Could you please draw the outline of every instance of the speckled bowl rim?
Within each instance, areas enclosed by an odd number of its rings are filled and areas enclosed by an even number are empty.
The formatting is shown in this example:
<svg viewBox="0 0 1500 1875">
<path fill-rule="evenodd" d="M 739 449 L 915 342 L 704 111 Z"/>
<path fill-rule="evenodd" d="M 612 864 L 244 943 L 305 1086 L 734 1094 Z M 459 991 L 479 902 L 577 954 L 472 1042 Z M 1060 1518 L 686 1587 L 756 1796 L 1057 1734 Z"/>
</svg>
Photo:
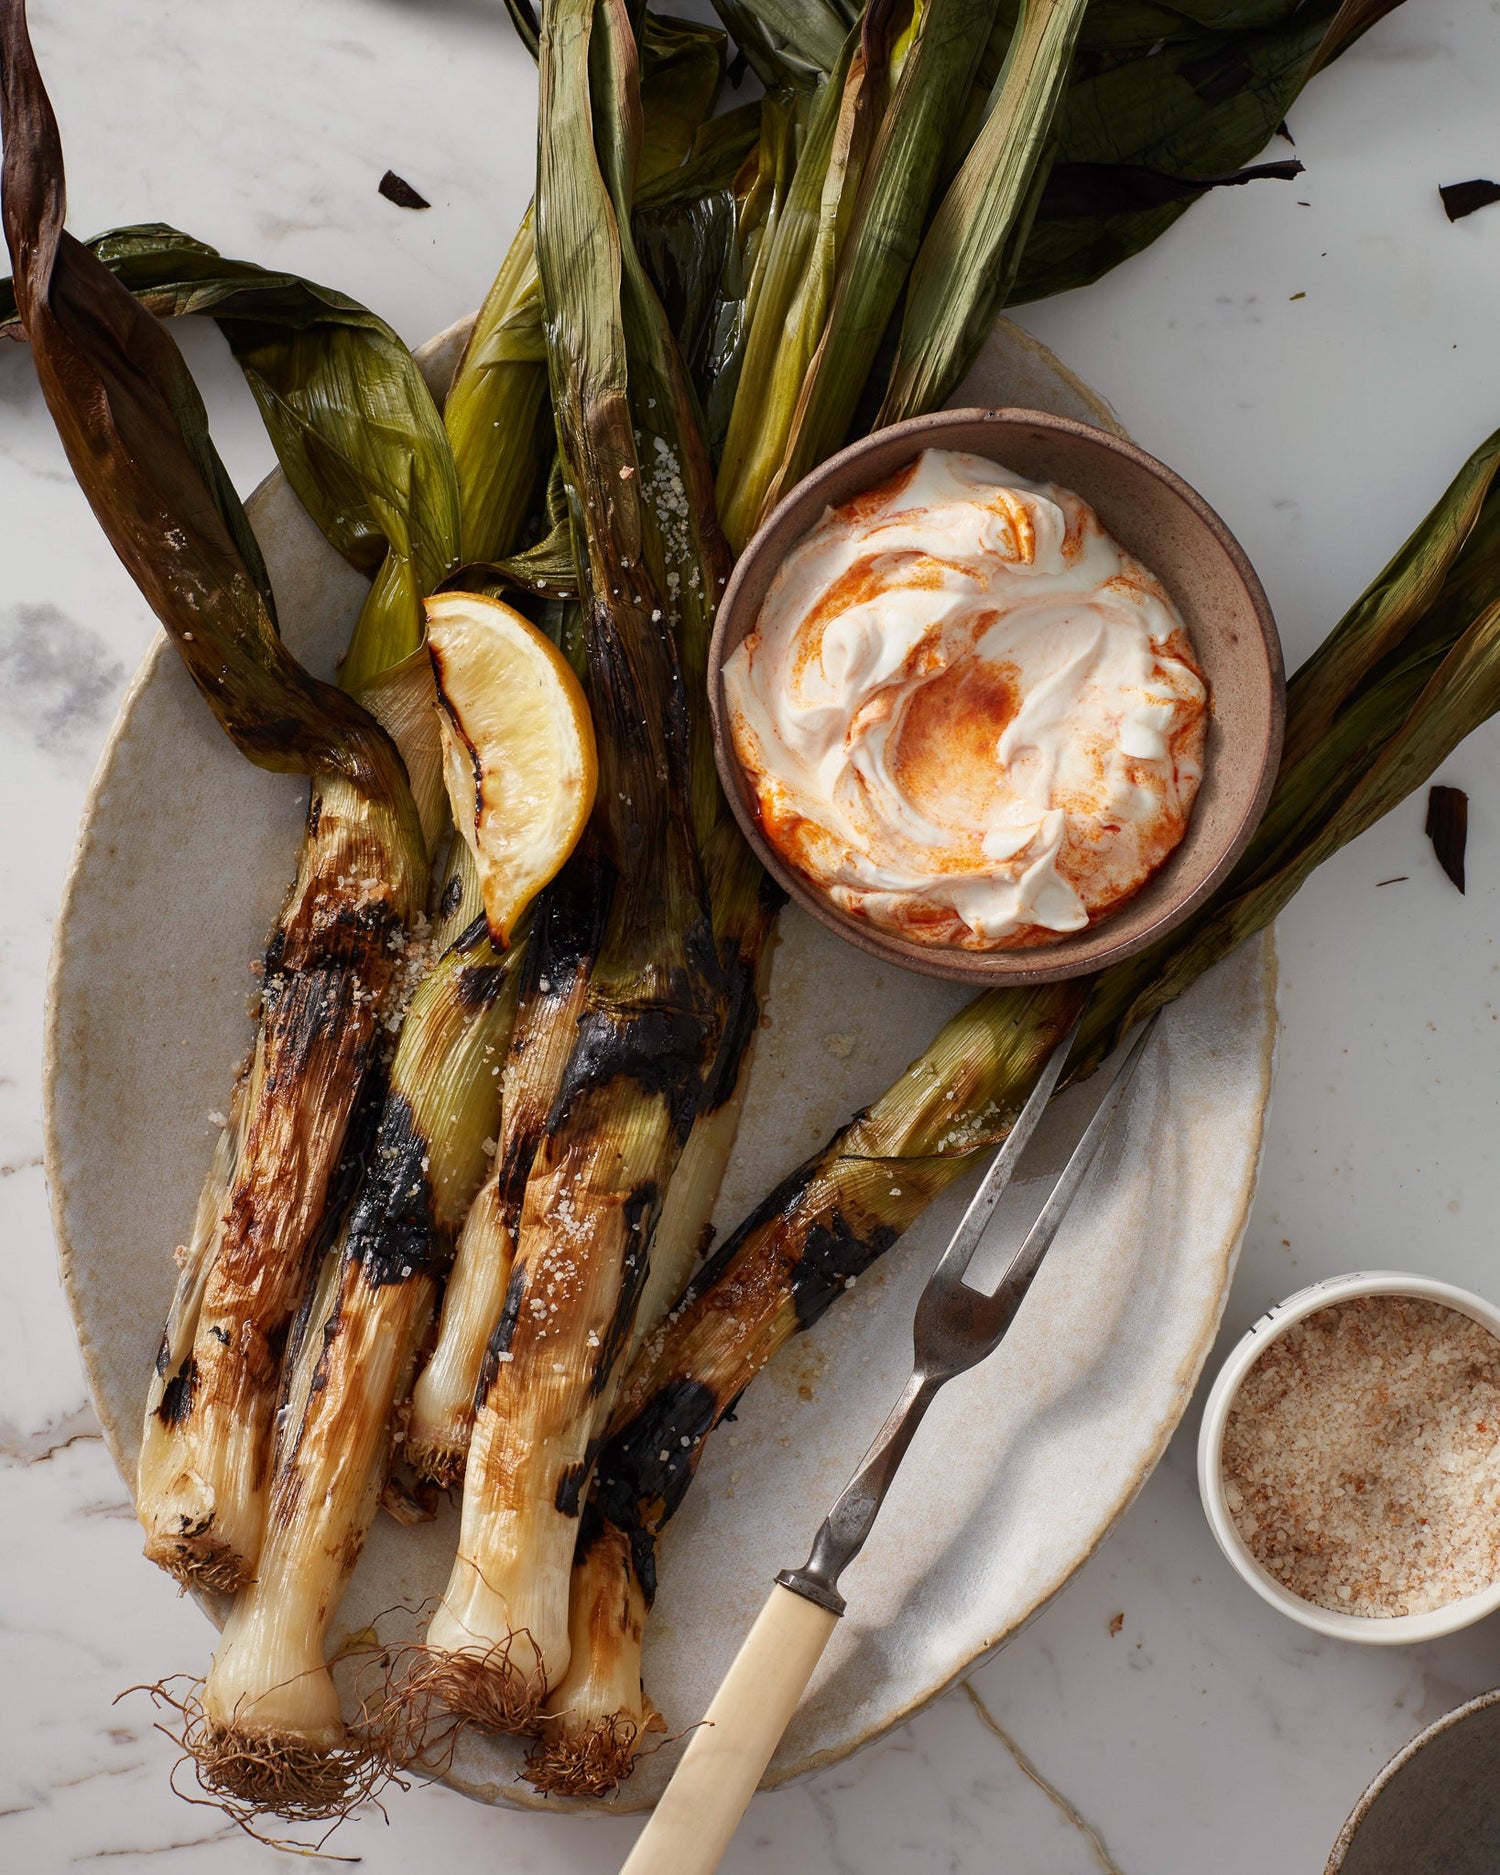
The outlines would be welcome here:
<svg viewBox="0 0 1500 1875">
<path fill-rule="evenodd" d="M 740 555 L 718 609 L 708 655 L 707 680 L 715 756 L 724 792 L 745 839 L 770 874 L 799 906 L 838 936 L 879 959 L 913 971 L 982 988 L 1058 981 L 1094 973 L 1141 951 L 1174 929 L 1208 898 L 1242 854 L 1262 816 L 1275 781 L 1285 727 L 1285 671 L 1280 640 L 1269 601 L 1248 556 L 1219 514 L 1182 477 L 1119 432 L 1027 407 L 970 406 L 931 412 L 871 433 L 836 453 L 796 485 L 776 506 Z M 944 432 L 978 423 L 1041 428 L 1119 457 L 1161 483 L 1187 513 L 1222 548 L 1247 599 L 1260 634 L 1268 687 L 1268 721 L 1256 781 L 1237 824 L 1229 831 L 1210 867 L 1189 890 L 1167 895 L 1157 916 L 1130 935 L 1111 939 L 1111 919 L 1064 940 L 1066 955 L 1058 956 L 1058 947 L 986 952 L 917 944 L 845 913 L 789 863 L 765 835 L 747 797 L 749 790 L 729 726 L 723 675 L 727 643 L 751 572 L 780 528 L 798 511 L 821 512 L 825 492 L 840 485 L 850 468 L 867 455 L 909 438 L 915 450 L 938 443 Z M 1175 851 L 1157 877 L 1170 877 Z"/>
<path fill-rule="evenodd" d="M 1500 1688 L 1476 1696 L 1441 1716 L 1409 1741 L 1385 1764 L 1368 1785 L 1347 1818 L 1330 1852 L 1323 1875 L 1340 1875 L 1347 1855 L 1373 1805 L 1396 1776 L 1441 1734 L 1455 1727 L 1476 1713 L 1500 1701 Z"/>
<path fill-rule="evenodd" d="M 892 1707 L 858 1736 L 768 1771 L 763 1790 L 800 1783 L 868 1748 L 918 1716 L 989 1661 L 1042 1614 L 1111 1535 L 1160 1462 L 1179 1424 L 1213 1345 L 1253 1203 L 1263 1159 L 1276 1062 L 1279 1027 L 1272 1014 L 1260 1039 L 1258 1096 L 1248 1120 L 1254 1135 L 1248 1171 L 1230 1225 L 1204 1254 L 1218 1265 L 1218 1305 L 1175 1374 L 1174 1404 L 1155 1424 L 1141 1461 L 1100 1524 L 1094 1541 L 1009 1624 L 968 1647 L 948 1672 L 937 1675 L 915 1695 Z M 87 1383 L 108 1450 L 134 1499 L 134 1469 L 120 1424 L 104 1407 L 94 1372 L 100 1356 L 87 1329 L 67 1223 L 68 1185 L 62 1176 L 58 1109 L 61 1014 L 59 994 L 70 922 L 96 836 L 93 827 L 96 803 L 108 782 L 138 696 L 153 680 L 160 663 L 174 654 L 164 633 L 157 632 L 130 681 L 104 743 L 84 802 L 59 906 L 47 976 L 43 1046 L 43 1130 L 50 1212 L 58 1251 L 59 1271 L 78 1339 Z M 474 1800 L 504 1808 L 562 1815 L 643 1815 L 653 1804 L 628 1782 L 613 1799 L 560 1801 L 543 1797 L 519 1783 L 496 1792 L 451 1770 L 440 1780 Z M 1112 436 L 1122 434 L 1110 406 L 1025 329 L 1005 319 L 1011 344 L 1037 357 L 1096 412 L 1098 426 Z M 1247 941 L 1257 947 L 1266 1003 L 1273 1011 L 1279 978 L 1274 933 L 1270 929 Z M 417 348 L 414 355 L 423 365 L 447 345 L 462 344 L 474 322 L 470 314 Z M 215 1626 L 221 1626 L 228 1610 L 215 1596 L 193 1595 Z M 245 504 L 253 511 L 258 487 Z"/>
<path fill-rule="evenodd" d="M 1222 1552 L 1243 1579 L 1269 1604 L 1299 1624 L 1328 1637 L 1374 1645 L 1402 1645 L 1432 1640 L 1460 1631 L 1500 1609 L 1500 1582 L 1423 1614 L 1385 1617 L 1353 1615 L 1320 1607 L 1292 1593 L 1257 1561 L 1236 1528 L 1223 1490 L 1222 1451 L 1226 1421 L 1242 1381 L 1266 1348 L 1299 1321 L 1336 1303 L 1370 1295 L 1400 1295 L 1437 1302 L 1468 1315 L 1500 1338 L 1500 1307 L 1477 1295 L 1436 1278 L 1383 1270 L 1352 1273 L 1320 1280 L 1275 1305 L 1256 1321 L 1227 1357 L 1208 1396 L 1199 1435 L 1197 1463 L 1200 1495 L 1207 1519 Z"/>
</svg>

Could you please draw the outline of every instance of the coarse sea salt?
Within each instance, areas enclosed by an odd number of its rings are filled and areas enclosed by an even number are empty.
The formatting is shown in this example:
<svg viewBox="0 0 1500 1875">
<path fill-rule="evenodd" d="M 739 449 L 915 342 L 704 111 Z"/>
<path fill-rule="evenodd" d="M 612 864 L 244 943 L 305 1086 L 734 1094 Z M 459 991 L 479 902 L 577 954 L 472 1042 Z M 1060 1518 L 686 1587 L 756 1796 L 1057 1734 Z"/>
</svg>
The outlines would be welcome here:
<svg viewBox="0 0 1500 1875">
<path fill-rule="evenodd" d="M 1290 1591 L 1320 1607 L 1363 1616 L 1391 1617 L 1429 1612 L 1500 1581 L 1500 1339 L 1466 1313 L 1421 1298 L 1378 1294 L 1337 1303 L 1304 1318 L 1271 1342 L 1241 1383 L 1226 1422 L 1222 1458 L 1226 1502 L 1237 1529 L 1257 1561 Z"/>
</svg>

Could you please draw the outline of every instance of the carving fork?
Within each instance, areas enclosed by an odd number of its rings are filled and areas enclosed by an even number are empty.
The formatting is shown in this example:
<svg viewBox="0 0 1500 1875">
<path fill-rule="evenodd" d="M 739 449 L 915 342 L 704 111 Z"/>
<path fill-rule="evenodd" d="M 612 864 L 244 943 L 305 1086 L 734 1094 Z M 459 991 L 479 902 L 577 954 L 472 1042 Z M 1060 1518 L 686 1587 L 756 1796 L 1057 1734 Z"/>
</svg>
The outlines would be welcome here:
<svg viewBox="0 0 1500 1875">
<path fill-rule="evenodd" d="M 622 1875 L 713 1875 L 846 1605 L 836 1584 L 866 1542 L 892 1479 L 927 1409 L 945 1382 L 987 1357 L 1004 1339 L 1127 1090 L 1157 1020 L 1153 1014 L 1126 1053 L 1042 1210 L 991 1293 L 979 1292 L 963 1280 L 996 1206 L 1063 1072 L 1078 1024 L 1057 1045 L 916 1304 L 913 1377 L 816 1536 L 807 1565 L 782 1572 L 622 1871 Z"/>
</svg>

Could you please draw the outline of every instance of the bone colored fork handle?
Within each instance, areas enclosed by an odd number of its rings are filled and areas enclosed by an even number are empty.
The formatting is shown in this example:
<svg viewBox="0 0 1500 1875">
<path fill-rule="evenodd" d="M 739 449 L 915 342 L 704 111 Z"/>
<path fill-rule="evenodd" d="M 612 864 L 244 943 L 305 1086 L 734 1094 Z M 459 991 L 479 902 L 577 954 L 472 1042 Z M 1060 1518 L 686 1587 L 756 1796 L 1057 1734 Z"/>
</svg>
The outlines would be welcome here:
<svg viewBox="0 0 1500 1875">
<path fill-rule="evenodd" d="M 713 1875 L 837 1624 L 836 1614 L 777 1583 L 749 1633 L 625 1865 L 621 1875 Z"/>
</svg>

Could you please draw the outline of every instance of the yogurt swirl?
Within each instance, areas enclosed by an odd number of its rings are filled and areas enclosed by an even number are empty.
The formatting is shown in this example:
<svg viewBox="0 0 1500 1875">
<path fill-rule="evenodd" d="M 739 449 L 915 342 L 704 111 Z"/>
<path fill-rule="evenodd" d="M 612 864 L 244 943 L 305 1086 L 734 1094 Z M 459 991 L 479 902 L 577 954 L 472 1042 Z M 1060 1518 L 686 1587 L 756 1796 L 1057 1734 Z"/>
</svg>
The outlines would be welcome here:
<svg viewBox="0 0 1500 1875">
<path fill-rule="evenodd" d="M 730 729 L 768 840 L 837 905 L 909 940 L 981 950 L 1037 945 L 1086 927 L 1135 894 L 1183 838 L 1201 777 L 1208 695 L 1183 622 L 1158 580 L 1109 537 L 1092 509 L 1068 489 L 1033 483 L 975 455 L 929 450 L 887 483 L 829 511 L 795 548 L 773 582 L 755 626 L 723 668 Z"/>
</svg>

